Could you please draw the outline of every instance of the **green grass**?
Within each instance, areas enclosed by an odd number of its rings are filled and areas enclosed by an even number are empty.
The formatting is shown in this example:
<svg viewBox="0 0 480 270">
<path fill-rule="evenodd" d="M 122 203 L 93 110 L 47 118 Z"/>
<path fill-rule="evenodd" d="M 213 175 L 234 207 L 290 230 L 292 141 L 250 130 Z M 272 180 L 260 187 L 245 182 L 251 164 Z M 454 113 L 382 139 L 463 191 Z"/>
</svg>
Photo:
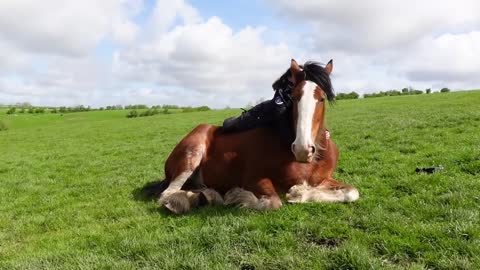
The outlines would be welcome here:
<svg viewBox="0 0 480 270">
<path fill-rule="evenodd" d="M 111 111 L 59 114 L 0 116 L 10 128 L 0 132 L 0 269 L 239 269 L 251 266 L 260 269 L 480 269 L 480 263 L 480 105 L 480 91 L 351 100 L 343 100 L 328 108 L 328 124 L 332 137 L 340 148 L 340 159 L 335 177 L 357 187 L 361 195 L 360 201 L 349 204 L 323 204 L 285 205 L 279 211 L 259 212 L 242 209 L 215 207 L 202 208 L 184 216 L 176 216 L 159 209 L 155 202 L 137 199 L 134 192 L 146 183 L 163 177 L 163 165 L 171 149 L 192 128 L 202 122 L 220 124 L 224 118 L 238 114 L 236 110 L 216 111 L 163 115 L 130 119 L 125 118 L 127 111 Z M 415 174 L 415 168 L 442 164 L 446 170 L 434 175 Z"/>
</svg>

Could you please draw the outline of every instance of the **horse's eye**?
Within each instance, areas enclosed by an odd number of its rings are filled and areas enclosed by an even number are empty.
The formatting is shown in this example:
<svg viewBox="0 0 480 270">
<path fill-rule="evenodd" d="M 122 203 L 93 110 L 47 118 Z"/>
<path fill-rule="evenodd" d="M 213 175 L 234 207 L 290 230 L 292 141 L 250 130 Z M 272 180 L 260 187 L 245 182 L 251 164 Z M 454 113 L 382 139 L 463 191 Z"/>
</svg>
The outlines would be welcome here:
<svg viewBox="0 0 480 270">
<path fill-rule="evenodd" d="M 325 98 L 321 98 L 320 97 L 319 102 L 324 102 Z"/>
</svg>

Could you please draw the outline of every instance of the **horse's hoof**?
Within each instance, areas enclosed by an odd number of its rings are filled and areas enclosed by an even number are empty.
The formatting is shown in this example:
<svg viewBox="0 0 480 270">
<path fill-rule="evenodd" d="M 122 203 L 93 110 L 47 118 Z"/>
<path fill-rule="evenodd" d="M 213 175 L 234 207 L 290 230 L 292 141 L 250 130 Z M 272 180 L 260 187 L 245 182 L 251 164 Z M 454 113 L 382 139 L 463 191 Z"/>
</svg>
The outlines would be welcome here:
<svg viewBox="0 0 480 270">
<path fill-rule="evenodd" d="M 359 193 L 357 189 L 353 187 L 349 187 L 344 194 L 345 198 L 344 201 L 347 202 L 351 202 L 355 201 L 359 199 Z"/>
<path fill-rule="evenodd" d="M 177 191 L 172 194 L 168 194 L 159 200 L 160 205 L 166 208 L 172 212 L 176 214 L 182 214 L 188 212 L 193 208 L 199 205 L 199 194 L 188 191 Z"/>
<path fill-rule="evenodd" d="M 224 203 L 224 201 L 221 195 L 216 191 L 212 189 L 205 189 L 201 191 L 200 192 L 199 205 L 223 205 Z"/>
</svg>

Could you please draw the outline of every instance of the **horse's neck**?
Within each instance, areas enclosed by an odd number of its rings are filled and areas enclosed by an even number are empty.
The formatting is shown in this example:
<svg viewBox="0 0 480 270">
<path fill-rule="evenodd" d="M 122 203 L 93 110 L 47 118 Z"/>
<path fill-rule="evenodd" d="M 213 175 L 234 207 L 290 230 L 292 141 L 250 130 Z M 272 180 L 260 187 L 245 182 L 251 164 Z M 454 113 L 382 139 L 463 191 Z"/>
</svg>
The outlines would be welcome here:
<svg viewBox="0 0 480 270">
<path fill-rule="evenodd" d="M 320 147 L 320 150 L 326 150 L 327 146 L 328 135 L 328 131 L 326 128 L 322 127 L 319 131 L 315 139 L 315 145 Z"/>
<path fill-rule="evenodd" d="M 318 162 L 322 160 L 325 156 L 326 155 L 326 151 L 328 151 L 328 140 L 329 134 L 328 136 L 328 131 L 326 128 L 322 127 L 319 131 L 315 139 L 315 144 L 317 148 L 317 151 L 316 151 L 314 160 Z"/>
</svg>

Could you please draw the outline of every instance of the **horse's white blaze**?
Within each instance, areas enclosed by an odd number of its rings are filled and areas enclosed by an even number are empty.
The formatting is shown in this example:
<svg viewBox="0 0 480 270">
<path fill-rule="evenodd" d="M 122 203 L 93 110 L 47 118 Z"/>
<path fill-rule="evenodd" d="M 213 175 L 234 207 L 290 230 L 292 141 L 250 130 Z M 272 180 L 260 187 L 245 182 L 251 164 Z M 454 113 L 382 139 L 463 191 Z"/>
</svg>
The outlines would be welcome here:
<svg viewBox="0 0 480 270">
<path fill-rule="evenodd" d="M 293 144 L 303 147 L 307 147 L 313 144 L 312 134 L 312 130 L 313 118 L 316 105 L 316 101 L 314 97 L 314 92 L 317 86 L 316 84 L 310 81 L 306 81 L 303 87 L 303 94 L 298 103 L 298 114 L 296 130 L 296 138 Z"/>
</svg>

